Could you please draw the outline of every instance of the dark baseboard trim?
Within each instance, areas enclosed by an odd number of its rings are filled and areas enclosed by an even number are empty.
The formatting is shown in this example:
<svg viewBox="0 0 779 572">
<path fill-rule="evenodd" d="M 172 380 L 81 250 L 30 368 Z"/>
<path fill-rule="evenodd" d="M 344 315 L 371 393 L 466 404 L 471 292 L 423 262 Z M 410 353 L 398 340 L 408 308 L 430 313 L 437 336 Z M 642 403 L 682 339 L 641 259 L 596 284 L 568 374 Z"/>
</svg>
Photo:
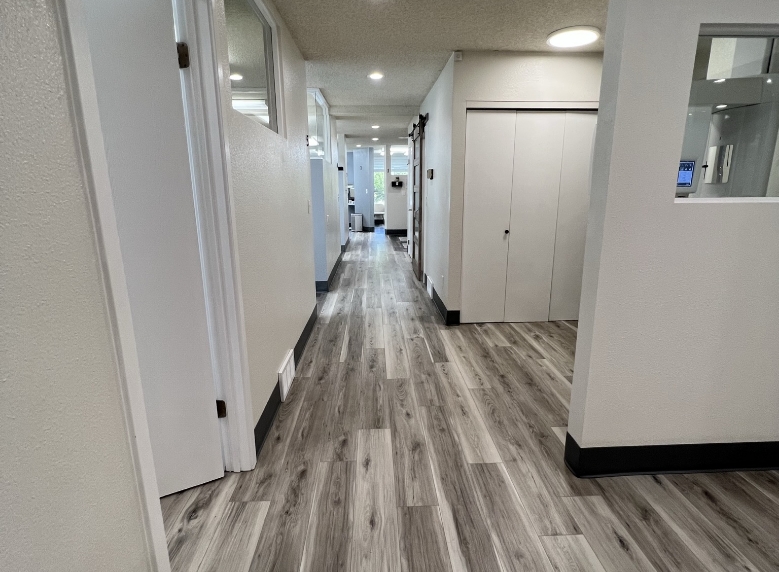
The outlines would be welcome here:
<svg viewBox="0 0 779 572">
<path fill-rule="evenodd" d="M 278 381 L 254 429 L 256 455 L 258 456 L 266 439 L 271 427 L 277 411 L 281 404 L 280 387 Z"/>
<path fill-rule="evenodd" d="M 373 233 L 375 229 L 375 227 L 373 226 L 363 226 L 363 232 Z"/>
<path fill-rule="evenodd" d="M 388 235 L 404 235 L 408 233 L 407 229 L 385 229 L 385 234 Z"/>
<path fill-rule="evenodd" d="M 281 399 L 280 386 L 278 380 L 273 391 L 254 429 L 256 454 L 259 455 L 260 452 L 271 427 L 276 414 L 281 404 Z M 299 362 L 315 324 L 318 316 L 318 309 L 316 305 L 294 349 L 294 358 L 296 367 Z"/>
<path fill-rule="evenodd" d="M 316 281 L 316 292 L 329 292 L 330 290 L 337 271 L 342 261 L 344 250 L 342 250 L 337 259 L 330 273 L 329 277 L 327 281 Z"/>
<path fill-rule="evenodd" d="M 301 334 L 299 339 L 294 348 L 294 357 L 295 365 L 297 366 L 301 358 L 314 327 L 318 316 L 318 308 L 315 306 L 310 317 Z"/>
<path fill-rule="evenodd" d="M 776 470 L 779 466 L 779 441 L 765 442 L 713 443 L 581 448 L 571 435 L 567 433 L 565 448 L 565 463 L 575 476 L 582 478 L 645 474 L 714 472 L 750 470 Z"/>
<path fill-rule="evenodd" d="M 448 326 L 460 324 L 460 311 L 452 311 L 448 310 L 433 286 L 432 290 L 433 294 L 433 300 L 446 325 Z"/>
<path fill-rule="evenodd" d="M 347 236 L 347 240 L 345 244 L 341 245 L 341 251 L 342 253 L 346 252 L 350 242 L 350 236 Z"/>
</svg>

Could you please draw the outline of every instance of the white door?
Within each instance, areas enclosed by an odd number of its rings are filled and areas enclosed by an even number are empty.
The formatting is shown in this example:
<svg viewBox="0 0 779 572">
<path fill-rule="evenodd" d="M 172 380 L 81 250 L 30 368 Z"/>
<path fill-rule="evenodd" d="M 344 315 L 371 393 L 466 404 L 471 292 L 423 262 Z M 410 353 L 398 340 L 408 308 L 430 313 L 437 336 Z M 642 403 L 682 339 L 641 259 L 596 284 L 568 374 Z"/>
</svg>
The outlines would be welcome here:
<svg viewBox="0 0 779 572">
<path fill-rule="evenodd" d="M 592 151 L 597 120 L 597 114 L 593 112 L 568 112 L 566 116 L 560 185 L 551 297 L 549 312 L 549 320 L 578 320 L 583 269 L 584 249 L 590 197 L 590 184 Z"/>
<path fill-rule="evenodd" d="M 113 33 L 118 3 L 99 0 L 86 0 L 83 4 L 107 157 L 149 428 L 159 492 L 164 495 L 222 477 L 224 473 L 202 271 L 184 107 L 175 46 L 173 14 L 169 3 L 150 1 L 127 3 L 122 12 L 123 35 Z"/>
<path fill-rule="evenodd" d="M 516 115 L 515 111 L 468 111 L 466 127 L 465 184 L 463 232 L 463 256 L 461 322 L 499 322 L 504 320 L 504 302 L 506 298 L 506 269 L 509 241 L 509 236 L 505 231 L 509 230 L 511 206 Z"/>
<path fill-rule="evenodd" d="M 516 137 L 514 147 L 514 177 L 511 210 L 511 229 L 506 282 L 505 322 L 548 321 L 549 309 L 555 247 L 555 239 L 562 156 L 565 130 L 565 113 L 555 112 L 518 112 L 516 116 Z"/>
</svg>

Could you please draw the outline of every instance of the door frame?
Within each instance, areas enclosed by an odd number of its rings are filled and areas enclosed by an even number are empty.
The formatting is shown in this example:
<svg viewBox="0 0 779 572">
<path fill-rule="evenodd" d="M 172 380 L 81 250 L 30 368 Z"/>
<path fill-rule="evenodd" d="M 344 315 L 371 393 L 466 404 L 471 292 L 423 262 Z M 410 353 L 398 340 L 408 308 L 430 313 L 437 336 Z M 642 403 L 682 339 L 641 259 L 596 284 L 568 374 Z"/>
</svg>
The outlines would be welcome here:
<svg viewBox="0 0 779 572">
<path fill-rule="evenodd" d="M 149 431 L 127 286 L 101 125 L 84 9 L 81 0 L 57 0 L 54 5 L 58 16 L 65 70 L 80 155 L 81 168 L 87 188 L 95 241 L 109 320 L 127 435 L 141 509 L 141 519 L 144 532 L 150 569 L 156 572 L 170 572 L 171 568 L 160 502 Z"/>
<path fill-rule="evenodd" d="M 181 70 L 182 91 L 189 148 L 206 305 L 213 375 L 217 399 L 224 400 L 229 414 L 219 420 L 225 470 L 235 472 L 252 470 L 257 465 L 249 377 L 249 369 L 239 265 L 230 182 L 228 142 L 224 122 L 218 59 L 215 47 L 213 3 L 205 0 L 173 0 L 176 41 L 188 43 L 191 66 Z M 275 22 L 269 20 L 273 33 L 274 57 L 278 57 L 278 34 Z M 283 106 L 277 100 L 277 117 L 283 117 Z M 284 122 L 278 121 L 279 133 L 284 130 Z M 280 71 L 277 67 L 276 77 L 278 82 Z"/>
</svg>

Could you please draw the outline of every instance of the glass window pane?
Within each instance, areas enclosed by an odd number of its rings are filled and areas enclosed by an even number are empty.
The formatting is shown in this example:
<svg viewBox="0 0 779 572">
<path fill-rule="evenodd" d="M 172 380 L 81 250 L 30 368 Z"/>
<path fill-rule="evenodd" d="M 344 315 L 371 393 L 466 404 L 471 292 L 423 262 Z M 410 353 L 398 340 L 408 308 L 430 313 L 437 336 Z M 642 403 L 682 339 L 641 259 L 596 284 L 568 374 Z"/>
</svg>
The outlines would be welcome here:
<svg viewBox="0 0 779 572">
<path fill-rule="evenodd" d="M 777 61 L 779 40 L 765 37 L 702 37 L 698 42 L 683 146 L 676 191 L 677 197 L 701 198 L 724 197 L 779 197 L 779 148 L 776 143 L 779 132 L 779 66 Z"/>
<path fill-rule="evenodd" d="M 409 149 L 407 145 L 393 145 L 391 148 L 391 164 L 390 162 L 391 175 L 397 176 L 404 175 L 408 175 L 409 154 Z"/>
<path fill-rule="evenodd" d="M 385 198 L 385 153 L 384 146 L 380 148 L 374 148 L 374 203 L 379 204 L 383 207 Z M 383 212 L 383 208 L 379 211 L 379 212 Z"/>
<path fill-rule="evenodd" d="M 272 47 L 271 28 L 252 0 L 225 0 L 225 9 L 228 41 L 229 69 L 232 92 L 232 105 L 234 109 L 277 131 L 275 88 Z"/>
<path fill-rule="evenodd" d="M 315 91 L 308 91 L 308 141 L 310 158 L 317 157 L 324 158 L 327 162 L 331 162 L 330 147 L 330 137 L 328 116 L 325 108 L 318 99 Z"/>
</svg>

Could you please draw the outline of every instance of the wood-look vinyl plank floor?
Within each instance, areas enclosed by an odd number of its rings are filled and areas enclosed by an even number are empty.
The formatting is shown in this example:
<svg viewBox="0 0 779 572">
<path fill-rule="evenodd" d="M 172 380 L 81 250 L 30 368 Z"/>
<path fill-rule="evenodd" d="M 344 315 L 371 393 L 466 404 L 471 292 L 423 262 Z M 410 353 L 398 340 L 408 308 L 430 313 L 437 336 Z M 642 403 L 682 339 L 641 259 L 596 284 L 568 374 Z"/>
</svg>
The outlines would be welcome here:
<svg viewBox="0 0 779 572">
<path fill-rule="evenodd" d="M 779 570 L 779 476 L 778 472 L 624 477 L 582 480 L 572 477 L 563 460 L 578 322 L 446 326 L 424 287 L 413 275 L 408 256 L 397 240 L 379 232 L 354 234 L 329 292 L 316 298 L 320 314 L 298 367 L 290 395 L 278 410 L 253 471 L 237 474 L 163 498 L 161 504 L 173 572 L 219 570 L 262 572 L 320 570 L 486 572 L 532 571 L 581 572 L 675 571 L 752 572 Z"/>
<path fill-rule="evenodd" d="M 248 502 L 230 502 L 215 528 L 215 533 L 206 551 L 202 562 L 198 568 L 198 572 L 221 572 L 227 570 L 238 572 L 247 572 L 251 565 L 252 555 L 258 541 L 269 507 L 270 503 L 266 501 L 252 501 Z"/>
<path fill-rule="evenodd" d="M 555 572 L 606 572 L 586 539 L 583 535 L 577 535 L 569 536 L 559 535 L 557 536 L 545 536 L 541 538 L 543 544 Z"/>
<path fill-rule="evenodd" d="M 393 445 L 396 495 L 399 506 L 414 506 L 437 505 L 437 499 L 428 450 L 419 411 L 410 383 L 405 379 L 387 381 L 388 393 L 388 405 Z"/>
<path fill-rule="evenodd" d="M 439 511 L 436 506 L 412 506 L 398 508 L 399 514 L 401 568 L 402 572 L 451 572 L 451 567 Z"/>
</svg>

